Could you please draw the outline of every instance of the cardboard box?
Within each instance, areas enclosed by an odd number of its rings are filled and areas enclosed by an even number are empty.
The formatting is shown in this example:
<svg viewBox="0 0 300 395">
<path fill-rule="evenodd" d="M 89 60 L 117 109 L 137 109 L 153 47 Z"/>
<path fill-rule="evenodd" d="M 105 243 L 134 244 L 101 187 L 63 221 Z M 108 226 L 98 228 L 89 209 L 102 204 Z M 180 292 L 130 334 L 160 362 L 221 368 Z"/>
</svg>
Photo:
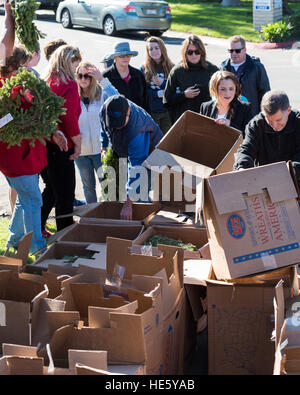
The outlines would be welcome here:
<svg viewBox="0 0 300 395">
<path fill-rule="evenodd" d="M 138 225 L 134 224 L 130 225 L 112 224 L 92 224 L 76 223 L 70 228 L 68 232 L 58 239 L 58 241 L 63 242 L 93 243 L 105 243 L 108 236 L 113 237 L 126 238 L 130 240 L 134 240 L 143 230 L 143 225 Z"/>
<path fill-rule="evenodd" d="M 179 359 L 182 354 L 181 349 L 183 345 L 183 333 L 184 329 L 183 322 L 183 294 L 184 290 L 183 285 L 183 250 L 172 246 L 160 245 L 156 248 L 152 248 L 151 255 L 142 255 L 141 246 L 134 245 L 132 241 L 107 237 L 107 275 L 113 277 L 117 268 L 124 268 L 120 271 L 123 279 L 131 279 L 134 274 L 153 276 L 161 279 L 162 291 L 163 317 L 163 345 L 162 349 L 163 359 L 163 363 L 162 374 L 178 374 L 180 366 Z"/>
<path fill-rule="evenodd" d="M 266 271 L 294 264 L 299 262 L 300 242 L 300 215 L 297 200 L 298 195 L 286 162 L 279 162 L 273 164 L 219 175 L 208 178 L 205 183 L 205 199 L 204 212 L 209 241 L 210 249 L 214 271 L 218 279 L 226 279 L 235 278 Z"/>
<path fill-rule="evenodd" d="M 209 375 L 219 374 L 240 375 L 269 375 L 273 373 L 275 344 L 271 339 L 274 326 L 274 316 L 273 301 L 275 294 L 275 287 L 280 279 L 284 279 L 284 294 L 286 298 L 299 291 L 299 287 L 296 268 L 292 266 L 276 270 L 256 276 L 250 276 L 243 279 L 237 279 L 230 282 L 211 280 L 207 280 L 208 320 L 208 343 Z"/>
<path fill-rule="evenodd" d="M 22 278 L 22 275 L 17 275 L 12 271 L 1 270 L 0 273 L 0 308 L 1 312 L 0 335 L 0 344 L 5 343 L 15 343 L 23 345 L 36 345 L 44 335 L 44 323 L 46 311 L 55 310 L 63 310 L 66 303 L 47 298 L 48 294 L 48 290 L 45 286 L 43 281 L 38 281 L 34 278 Z"/>
<path fill-rule="evenodd" d="M 162 358 L 161 350 L 162 344 L 162 324 L 161 279 L 147 276 L 133 276 L 131 281 L 124 284 L 120 284 L 119 289 L 112 287 L 118 294 L 109 293 L 108 297 L 104 297 L 105 292 L 104 288 L 109 289 L 105 284 L 93 283 L 69 282 L 67 287 L 64 288 L 62 294 L 58 299 L 66 301 L 66 310 L 71 311 L 78 312 L 78 315 L 69 317 L 69 314 L 61 313 L 53 313 L 49 314 L 48 321 L 50 331 L 53 335 L 50 344 L 55 344 L 54 338 L 58 330 L 62 325 L 65 315 L 68 324 L 79 320 L 84 322 L 86 333 L 91 329 L 101 329 L 104 334 L 106 329 L 106 336 L 107 344 L 103 344 L 101 349 L 108 351 L 110 362 L 125 362 L 121 361 L 112 360 L 116 347 L 126 348 L 127 346 L 118 342 L 125 341 L 132 347 L 134 346 L 125 338 L 131 336 L 130 332 L 122 333 L 123 338 L 118 341 L 114 340 L 113 329 L 110 330 L 112 338 L 108 338 L 109 332 L 107 328 L 113 328 L 113 324 L 111 321 L 110 313 L 118 314 L 129 320 L 131 316 L 140 318 L 138 324 L 136 320 L 135 325 L 139 325 L 143 334 L 143 342 L 135 345 L 136 348 L 140 347 L 142 353 L 145 349 L 145 363 L 147 374 L 158 374 L 161 372 Z M 51 347 L 54 359 L 60 351 Z M 82 347 L 87 340 L 83 337 L 80 339 Z M 97 343 L 90 344 L 91 347 L 98 347 L 100 339 Z M 97 332 L 90 330 L 91 333 Z M 75 331 L 72 335 L 76 336 Z"/>
<path fill-rule="evenodd" d="M 142 245 L 151 237 L 155 235 L 162 235 L 176 240 L 180 240 L 184 243 L 190 243 L 196 246 L 198 249 L 207 243 L 207 234 L 205 228 L 184 226 L 170 226 L 156 225 L 148 228 L 134 240 L 134 244 Z M 184 250 L 184 259 L 199 259 L 200 255 L 199 251 L 192 251 Z"/>
<path fill-rule="evenodd" d="M 185 193 L 190 194 L 191 191 L 196 191 L 197 184 L 201 184 L 203 179 L 208 177 L 213 174 L 220 174 L 232 170 L 234 162 L 234 154 L 242 141 L 242 135 L 238 130 L 222 125 L 216 124 L 214 120 L 191 111 L 186 111 L 177 121 L 159 143 L 155 149 L 143 163 L 144 166 L 155 171 L 163 176 L 168 174 L 170 168 L 174 168 L 174 182 L 179 192 L 182 185 L 184 192 L 181 200 L 191 204 L 195 204 L 195 196 L 186 198 Z M 171 192 L 170 199 L 173 200 L 177 198 Z M 167 185 L 168 176 L 163 182 L 163 185 Z M 183 177 L 182 172 L 184 168 L 186 177 Z M 199 194 L 203 188 L 199 186 Z M 168 200 L 163 197 L 162 201 Z M 197 199 L 201 199 L 197 195 Z"/>
<path fill-rule="evenodd" d="M 96 207 L 86 210 L 86 212 L 81 215 L 80 223 L 95 223 L 124 224 L 128 223 L 129 225 L 134 224 L 139 225 L 150 216 L 154 214 L 159 210 L 160 206 L 159 202 L 149 203 L 139 203 L 133 202 L 132 207 L 132 221 L 125 221 L 120 219 L 120 214 L 123 207 L 123 202 L 103 202 L 97 204 Z"/>
<path fill-rule="evenodd" d="M 10 344 L 3 344 L 3 356 L 0 360 L 0 375 L 74 375 L 78 374 L 107 375 L 115 374 L 128 375 L 136 375 L 145 374 L 145 369 L 144 365 L 107 365 L 107 351 L 75 350 L 70 349 L 68 353 L 68 358 L 65 364 L 67 368 L 61 368 L 55 367 L 51 362 L 48 367 L 44 365 L 44 358 L 37 356 L 38 351 L 37 347 L 33 347 Z M 52 362 L 52 357 L 50 348 L 47 349 L 49 358 Z"/>
<path fill-rule="evenodd" d="M 60 242 L 56 242 L 49 247 L 33 264 L 26 266 L 26 272 L 33 273 L 40 273 L 47 270 L 50 267 L 56 266 L 56 267 L 60 266 L 63 270 L 54 272 L 57 274 L 63 274 L 74 275 L 78 272 L 77 268 L 81 265 L 86 265 L 105 269 L 106 263 L 106 244 L 102 243 L 96 243 Z M 72 262 L 75 258 L 76 260 Z"/>
<path fill-rule="evenodd" d="M 129 303 L 119 296 L 103 297 L 100 284 L 93 284 L 71 283 L 67 293 L 63 293 L 61 299 L 65 299 L 67 309 L 78 308 L 79 312 L 74 311 L 58 312 L 51 312 L 48 316 L 49 333 L 51 334 L 50 347 L 55 367 L 64 367 L 69 349 L 92 350 L 106 350 L 108 354 L 108 362 L 127 364 L 145 364 L 147 374 L 159 374 L 161 370 L 162 358 L 161 350 L 162 334 L 161 289 L 158 279 L 153 277 L 133 276 L 131 284 L 135 289 L 127 288 Z M 45 348 L 38 353 L 47 360 L 46 350 Z M 89 326 L 84 326 L 84 322 L 79 320 L 83 317 Z M 145 291 L 137 290 L 141 286 Z"/>
<path fill-rule="evenodd" d="M 195 215 L 190 213 L 185 212 L 177 208 L 171 207 L 163 207 L 163 209 L 154 214 L 149 216 L 144 222 L 145 227 L 157 225 L 164 225 L 169 226 L 173 225 L 177 226 L 181 224 L 181 225 L 185 225 L 198 226 L 195 222 Z"/>
</svg>

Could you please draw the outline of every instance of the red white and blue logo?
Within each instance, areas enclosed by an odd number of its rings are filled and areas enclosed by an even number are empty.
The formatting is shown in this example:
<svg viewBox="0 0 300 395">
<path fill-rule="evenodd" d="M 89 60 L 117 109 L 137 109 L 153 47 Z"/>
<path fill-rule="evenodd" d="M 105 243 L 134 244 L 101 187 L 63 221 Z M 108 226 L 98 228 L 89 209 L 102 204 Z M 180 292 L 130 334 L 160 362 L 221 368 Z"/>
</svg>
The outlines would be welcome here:
<svg viewBox="0 0 300 395">
<path fill-rule="evenodd" d="M 241 216 L 237 215 L 238 214 L 232 214 L 228 219 L 227 224 L 227 228 L 231 236 L 235 238 L 235 239 L 239 239 L 243 237 L 245 233 L 246 229 L 245 223 Z"/>
</svg>

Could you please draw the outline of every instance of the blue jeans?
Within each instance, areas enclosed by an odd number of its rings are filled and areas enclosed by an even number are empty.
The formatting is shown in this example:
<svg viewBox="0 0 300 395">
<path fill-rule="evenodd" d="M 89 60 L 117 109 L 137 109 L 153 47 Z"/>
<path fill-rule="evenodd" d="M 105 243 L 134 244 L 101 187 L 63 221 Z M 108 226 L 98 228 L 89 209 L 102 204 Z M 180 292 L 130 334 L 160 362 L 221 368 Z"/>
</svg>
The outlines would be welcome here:
<svg viewBox="0 0 300 395">
<path fill-rule="evenodd" d="M 42 198 L 38 182 L 38 174 L 33 175 L 28 175 L 17 177 L 6 177 L 9 185 L 16 190 L 17 194 L 18 194 L 13 215 L 10 222 L 9 228 L 10 234 L 6 244 L 6 248 L 13 247 L 17 247 L 19 242 L 24 235 L 32 231 L 33 233 L 30 251 L 32 253 L 46 246 L 46 242 L 41 233 L 41 214 Z"/>
<path fill-rule="evenodd" d="M 95 155 L 83 155 L 78 157 L 75 161 L 78 168 L 83 186 L 84 193 L 85 199 L 87 203 L 93 203 L 97 202 L 96 187 L 95 171 L 97 171 L 101 166 L 101 157 L 100 153 Z"/>
</svg>

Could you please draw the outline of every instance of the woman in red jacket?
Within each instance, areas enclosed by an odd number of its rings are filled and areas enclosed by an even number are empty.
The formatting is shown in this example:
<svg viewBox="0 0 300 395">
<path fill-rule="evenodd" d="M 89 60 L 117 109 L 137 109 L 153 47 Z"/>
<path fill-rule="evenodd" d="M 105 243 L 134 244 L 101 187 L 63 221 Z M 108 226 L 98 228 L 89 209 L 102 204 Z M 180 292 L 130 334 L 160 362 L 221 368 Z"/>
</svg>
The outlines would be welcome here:
<svg viewBox="0 0 300 395">
<path fill-rule="evenodd" d="M 77 83 L 75 79 L 75 71 L 81 60 L 81 55 L 79 49 L 69 45 L 63 45 L 56 50 L 51 56 L 45 78 L 54 93 L 64 98 L 65 102 L 63 106 L 66 110 L 66 114 L 60 117 L 60 122 L 57 127 L 66 137 L 68 144 L 68 151 L 62 151 L 52 142 L 47 143 L 47 167 L 43 170 L 41 174 L 45 184 L 44 190 L 42 194 L 43 202 L 41 217 L 42 232 L 44 231 L 46 222 L 52 208 L 55 207 L 57 231 L 58 231 L 72 224 L 73 220 L 72 214 L 75 191 L 75 174 L 74 159 L 77 159 L 81 151 L 81 139 L 78 121 L 81 111 L 81 106 Z"/>
</svg>

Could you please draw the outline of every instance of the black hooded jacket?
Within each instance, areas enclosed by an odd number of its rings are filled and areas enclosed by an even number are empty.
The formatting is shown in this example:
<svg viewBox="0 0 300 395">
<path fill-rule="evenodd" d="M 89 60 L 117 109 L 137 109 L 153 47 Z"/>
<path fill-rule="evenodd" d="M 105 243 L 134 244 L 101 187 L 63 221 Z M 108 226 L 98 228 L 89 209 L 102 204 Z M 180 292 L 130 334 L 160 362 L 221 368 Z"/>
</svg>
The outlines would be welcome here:
<svg viewBox="0 0 300 395">
<path fill-rule="evenodd" d="M 260 113 L 252 119 L 246 127 L 245 139 L 235 155 L 234 169 L 247 168 L 269 164 L 281 161 L 287 161 L 291 160 L 297 176 L 298 184 L 300 179 L 300 112 L 292 110 L 289 115 L 287 123 L 282 131 L 275 131 L 267 122 L 264 115 Z"/>
</svg>

